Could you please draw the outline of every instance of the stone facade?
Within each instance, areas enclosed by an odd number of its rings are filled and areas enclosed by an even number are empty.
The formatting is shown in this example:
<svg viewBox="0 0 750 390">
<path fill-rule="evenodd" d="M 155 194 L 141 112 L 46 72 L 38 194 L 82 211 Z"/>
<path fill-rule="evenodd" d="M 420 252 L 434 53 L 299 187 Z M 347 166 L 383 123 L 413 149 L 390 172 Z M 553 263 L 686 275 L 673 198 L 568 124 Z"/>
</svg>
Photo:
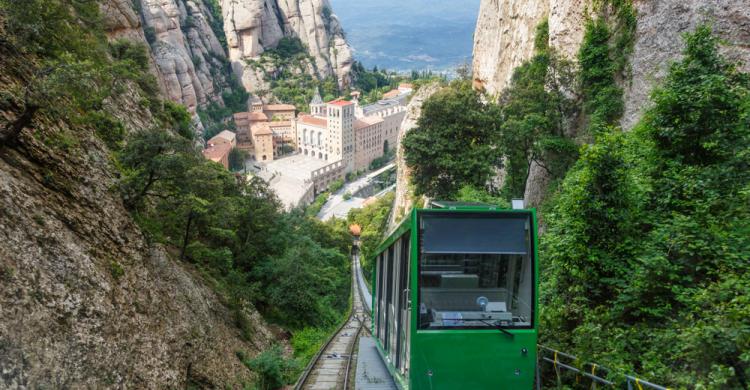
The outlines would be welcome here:
<svg viewBox="0 0 750 390">
<path fill-rule="evenodd" d="M 343 160 L 345 173 L 366 170 L 372 161 L 384 155 L 385 149 L 395 147 L 397 142 L 398 130 L 406 111 L 403 103 L 411 92 L 411 87 L 402 91 L 395 90 L 397 99 L 384 100 L 370 105 L 360 107 L 356 99 L 352 101 L 336 100 L 324 104 L 317 93 L 310 104 L 310 114 L 304 114 L 292 122 L 295 132 L 297 144 L 297 150 L 300 154 L 331 162 Z"/>
<path fill-rule="evenodd" d="M 268 122 L 260 122 L 252 125 L 251 130 L 253 138 L 253 158 L 257 161 L 273 161 L 275 149 L 273 135 Z"/>
<path fill-rule="evenodd" d="M 237 136 L 238 148 L 246 151 L 257 161 L 270 161 L 284 154 L 284 148 L 287 152 L 295 150 L 296 144 L 292 122 L 296 116 L 295 106 L 286 104 L 280 104 L 264 105 L 259 99 L 251 99 L 249 106 L 250 111 L 234 114 L 234 120 L 238 132 Z"/>
</svg>

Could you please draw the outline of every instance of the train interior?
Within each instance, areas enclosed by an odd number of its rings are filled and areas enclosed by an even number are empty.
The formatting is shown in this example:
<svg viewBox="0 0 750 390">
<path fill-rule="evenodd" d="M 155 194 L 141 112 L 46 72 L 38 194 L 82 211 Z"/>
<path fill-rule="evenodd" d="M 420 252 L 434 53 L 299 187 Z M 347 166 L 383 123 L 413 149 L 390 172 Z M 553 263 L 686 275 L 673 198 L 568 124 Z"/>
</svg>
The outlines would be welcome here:
<svg viewBox="0 0 750 390">
<path fill-rule="evenodd" d="M 470 214 L 443 214 L 425 214 L 420 222 L 419 291 L 419 329 L 482 328 L 492 327 L 527 328 L 532 326 L 533 278 L 532 236 L 529 229 L 530 223 L 528 215 Z"/>
</svg>

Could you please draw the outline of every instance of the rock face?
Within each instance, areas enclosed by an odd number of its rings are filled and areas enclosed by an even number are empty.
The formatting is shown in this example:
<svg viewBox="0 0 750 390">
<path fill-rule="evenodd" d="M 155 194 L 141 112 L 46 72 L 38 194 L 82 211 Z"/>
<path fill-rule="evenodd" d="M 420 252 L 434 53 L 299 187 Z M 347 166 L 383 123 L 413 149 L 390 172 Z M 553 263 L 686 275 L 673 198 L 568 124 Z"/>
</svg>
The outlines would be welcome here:
<svg viewBox="0 0 750 390">
<path fill-rule="evenodd" d="M 532 57 L 533 53 L 536 28 L 545 19 L 549 20 L 550 45 L 569 58 L 575 58 L 583 33 L 586 1 L 578 0 L 561 0 L 557 1 L 541 0 L 482 0 L 474 36 L 473 67 L 474 86 L 479 89 L 483 88 L 491 95 L 498 95 L 509 83 L 515 68 Z"/>
<path fill-rule="evenodd" d="M 230 59 L 234 70 L 250 92 L 265 88 L 261 74 L 247 65 L 246 60 L 256 60 L 267 49 L 275 47 L 282 37 L 298 37 L 307 48 L 313 60 L 313 65 L 309 72 L 320 78 L 335 76 L 342 87 L 350 82 L 349 72 L 353 61 L 351 51 L 345 39 L 343 30 L 328 1 L 329 0 L 222 0 L 222 9 Z"/>
<path fill-rule="evenodd" d="M 81 128 L 71 129 L 53 118 L 38 114 L 15 146 L 0 144 L 0 389 L 31 388 L 241 388 L 241 383 L 251 383 L 254 375 L 237 359 L 236 352 L 245 351 L 251 356 L 269 345 L 274 338 L 258 314 L 248 308 L 254 334 L 249 342 L 242 339 L 231 314 L 218 297 L 189 266 L 173 261 L 161 246 L 149 244 L 124 207 L 116 188 L 117 179 L 104 146 L 92 134 Z M 12 94 L 31 77 L 30 61 L 8 47 L 0 30 L 0 92 Z M 124 94 L 110 102 L 130 129 L 151 126 L 135 96 Z M 20 115 L 20 109 L 3 105 L 0 109 L 0 128 L 5 128 Z M 76 141 L 65 147 L 54 141 L 64 133 Z"/>
<path fill-rule="evenodd" d="M 212 101 L 221 102 L 222 89 L 226 86 L 230 71 L 234 72 L 250 93 L 268 88 L 264 80 L 264 72 L 248 66 L 246 61 L 256 59 L 267 49 L 274 48 L 282 37 L 298 37 L 307 48 L 312 60 L 307 72 L 318 78 L 334 76 L 342 87 L 350 83 L 350 70 L 353 60 L 351 50 L 345 39 L 342 27 L 327 0 L 220 0 L 222 20 L 216 20 L 209 0 L 105 0 L 101 6 L 110 38 L 125 38 L 149 43 L 154 70 L 163 92 L 172 100 L 184 104 L 192 112 Z M 220 43 L 225 36 L 227 43 L 227 49 Z M 223 31 L 211 29 L 223 25 Z"/>
<path fill-rule="evenodd" d="M 670 62 L 678 59 L 683 48 L 682 34 L 693 30 L 702 23 L 709 23 L 717 34 L 725 41 L 722 53 L 737 62 L 744 71 L 750 71 L 750 2 L 742 0 L 723 0 L 703 1 L 697 0 L 675 1 L 658 1 L 636 0 L 634 4 L 638 11 L 636 38 L 634 52 L 630 60 L 632 68 L 632 78 L 626 86 L 625 101 L 625 113 L 622 120 L 623 127 L 629 129 L 636 124 L 648 103 L 648 98 L 653 86 L 659 83 L 665 75 Z"/>
<path fill-rule="evenodd" d="M 647 105 L 650 92 L 664 77 L 670 62 L 679 59 L 683 46 L 681 34 L 692 30 L 701 23 L 710 23 L 716 32 L 726 43 L 723 50 L 728 57 L 736 60 L 745 71 L 750 70 L 750 3 L 742 0 L 728 0 L 708 1 L 704 0 L 662 1 L 633 0 L 637 13 L 637 25 L 634 41 L 634 50 L 630 59 L 632 77 L 624 82 L 624 93 L 625 112 L 620 124 L 627 130 L 637 123 Z M 483 88 L 491 95 L 497 95 L 508 86 L 515 68 L 533 55 L 535 27 L 546 18 L 549 22 L 549 45 L 570 59 L 575 59 L 583 37 L 587 10 L 591 10 L 594 4 L 589 0 L 507 0 L 482 0 L 475 34 L 473 66 L 475 88 Z M 525 197 L 528 205 L 535 206 L 542 202 L 549 179 L 541 167 L 532 166 L 525 192 Z"/>
<path fill-rule="evenodd" d="M 484 88 L 491 96 L 499 93 L 508 83 L 514 69 L 533 55 L 535 28 L 549 14 L 549 6 L 548 1 L 519 0 L 483 0 L 480 5 L 480 10 L 474 36 L 473 68 L 474 86 L 479 89 Z"/>
<path fill-rule="evenodd" d="M 215 90 L 215 85 L 223 85 L 226 73 L 226 53 L 210 26 L 214 18 L 203 0 L 140 0 L 145 36 L 149 43 L 161 78 L 166 86 L 166 93 L 171 100 L 184 104 L 191 112 L 213 100 L 220 100 L 220 91 Z"/>
<path fill-rule="evenodd" d="M 401 219 L 405 215 L 414 207 L 416 200 L 409 186 L 410 172 L 405 162 L 403 148 L 400 142 L 406 134 L 411 130 L 417 127 L 417 122 L 421 114 L 421 110 L 423 102 L 435 93 L 440 90 L 440 86 L 437 82 L 421 87 L 411 99 L 407 107 L 406 114 L 399 129 L 398 140 L 398 146 L 396 159 L 397 169 L 397 176 L 394 203 L 390 217 L 388 230 L 395 226 Z"/>
</svg>

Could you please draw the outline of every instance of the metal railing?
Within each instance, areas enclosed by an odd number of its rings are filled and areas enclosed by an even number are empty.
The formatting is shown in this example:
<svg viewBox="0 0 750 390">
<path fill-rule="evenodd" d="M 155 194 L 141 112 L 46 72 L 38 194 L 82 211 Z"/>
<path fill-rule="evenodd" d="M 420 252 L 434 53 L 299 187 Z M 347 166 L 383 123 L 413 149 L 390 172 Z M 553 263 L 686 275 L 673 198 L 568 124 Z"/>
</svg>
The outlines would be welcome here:
<svg viewBox="0 0 750 390">
<path fill-rule="evenodd" d="M 552 364 L 559 379 L 560 368 L 569 371 L 587 378 L 592 381 L 592 388 L 596 388 L 597 384 L 601 384 L 605 386 L 615 386 L 618 384 L 598 374 L 614 372 L 606 367 L 590 362 L 585 362 L 576 368 L 575 363 L 568 362 L 567 364 L 560 361 L 559 356 L 577 363 L 580 360 L 575 356 L 540 344 L 538 347 L 541 360 Z M 671 390 L 671 389 L 628 374 L 624 376 L 628 390 L 643 390 L 647 388 L 657 390 Z M 537 389 L 540 389 L 541 384 L 539 372 L 539 367 L 537 367 Z M 551 358 L 542 354 L 543 350 L 551 353 L 553 357 Z M 583 369 L 585 367 L 591 367 L 590 372 Z"/>
</svg>

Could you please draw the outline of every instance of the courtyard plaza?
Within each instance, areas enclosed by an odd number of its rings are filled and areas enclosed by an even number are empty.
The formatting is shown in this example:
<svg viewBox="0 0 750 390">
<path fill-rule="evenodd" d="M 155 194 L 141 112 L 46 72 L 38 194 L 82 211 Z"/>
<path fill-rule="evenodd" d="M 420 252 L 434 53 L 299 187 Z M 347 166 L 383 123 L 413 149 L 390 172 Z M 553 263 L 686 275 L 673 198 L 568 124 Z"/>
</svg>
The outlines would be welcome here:
<svg viewBox="0 0 750 390">
<path fill-rule="evenodd" d="M 254 164 L 257 169 L 256 175 L 268 182 L 270 187 L 277 195 L 286 209 L 290 209 L 300 205 L 305 205 L 311 202 L 314 192 L 314 186 L 311 176 L 312 172 L 330 164 L 330 162 L 299 154 L 289 156 L 268 162 L 255 162 Z"/>
</svg>

